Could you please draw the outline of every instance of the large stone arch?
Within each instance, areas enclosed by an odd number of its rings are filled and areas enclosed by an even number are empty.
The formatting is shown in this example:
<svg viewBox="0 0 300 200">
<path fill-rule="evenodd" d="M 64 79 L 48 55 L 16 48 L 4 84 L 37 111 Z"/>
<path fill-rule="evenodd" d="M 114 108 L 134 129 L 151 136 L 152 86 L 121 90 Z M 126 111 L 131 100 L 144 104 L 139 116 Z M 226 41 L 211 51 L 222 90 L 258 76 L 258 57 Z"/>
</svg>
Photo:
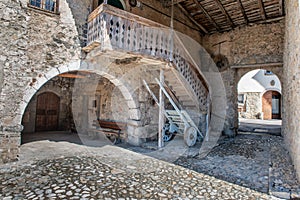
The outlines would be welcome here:
<svg viewBox="0 0 300 200">
<path fill-rule="evenodd" d="M 15 119 L 15 124 L 20 125 L 21 125 L 22 117 L 28 104 L 32 98 L 44 84 L 54 77 L 67 72 L 78 71 L 83 70 L 92 72 L 104 77 L 111 81 L 120 91 L 126 100 L 127 104 L 130 109 L 130 119 L 135 120 L 139 120 L 140 116 L 140 111 L 139 113 L 138 105 L 135 99 L 126 85 L 113 75 L 105 71 L 100 71 L 100 69 L 90 69 L 85 66 L 89 66 L 81 63 L 83 62 L 79 61 L 76 61 L 78 62 L 73 62 L 63 66 L 57 68 L 53 68 L 44 74 L 44 76 L 38 77 L 34 85 L 32 86 L 28 86 L 18 109 L 16 118 Z"/>
</svg>

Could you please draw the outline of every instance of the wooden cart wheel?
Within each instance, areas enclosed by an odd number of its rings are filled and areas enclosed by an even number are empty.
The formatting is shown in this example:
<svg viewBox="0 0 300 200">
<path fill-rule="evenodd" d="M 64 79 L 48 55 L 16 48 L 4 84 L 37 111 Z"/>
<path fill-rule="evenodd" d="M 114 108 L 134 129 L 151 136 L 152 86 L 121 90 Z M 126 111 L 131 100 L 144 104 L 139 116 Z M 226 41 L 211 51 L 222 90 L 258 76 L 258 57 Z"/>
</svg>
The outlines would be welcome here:
<svg viewBox="0 0 300 200">
<path fill-rule="evenodd" d="M 189 127 L 185 130 L 184 135 L 184 140 L 187 146 L 192 147 L 190 146 L 194 146 L 197 140 L 197 130 L 193 127 Z"/>
</svg>

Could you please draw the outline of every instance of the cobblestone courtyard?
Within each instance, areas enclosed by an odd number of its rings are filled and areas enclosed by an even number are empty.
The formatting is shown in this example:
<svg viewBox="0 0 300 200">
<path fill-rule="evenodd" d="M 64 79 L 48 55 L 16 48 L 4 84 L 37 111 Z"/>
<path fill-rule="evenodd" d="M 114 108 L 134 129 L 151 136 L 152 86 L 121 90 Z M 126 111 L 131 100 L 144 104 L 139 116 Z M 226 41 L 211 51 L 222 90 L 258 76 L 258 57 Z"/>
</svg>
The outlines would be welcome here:
<svg viewBox="0 0 300 200">
<path fill-rule="evenodd" d="M 31 139 L 41 141 L 33 141 L 22 145 L 21 150 L 20 161 L 12 164 L 1 165 L 0 172 L 0 199 L 7 199 L 276 199 L 280 197 L 286 199 L 293 197 L 299 197 L 299 187 L 286 150 L 283 147 L 282 137 L 263 134 L 255 135 L 247 133 L 241 134 L 234 139 L 224 139 L 204 158 L 198 158 L 197 153 L 200 143 L 189 149 L 174 162 L 176 165 L 144 155 L 152 152 L 161 153 L 154 148 L 125 146 L 129 151 L 119 147 L 107 145 L 103 142 L 97 142 L 83 138 L 71 137 L 66 134 L 58 133 L 60 139 L 69 140 L 69 142 L 62 142 L 57 139 L 47 140 L 40 135 Z M 81 146 L 80 139 L 85 144 Z M 178 138 L 179 143 L 183 141 Z"/>
</svg>

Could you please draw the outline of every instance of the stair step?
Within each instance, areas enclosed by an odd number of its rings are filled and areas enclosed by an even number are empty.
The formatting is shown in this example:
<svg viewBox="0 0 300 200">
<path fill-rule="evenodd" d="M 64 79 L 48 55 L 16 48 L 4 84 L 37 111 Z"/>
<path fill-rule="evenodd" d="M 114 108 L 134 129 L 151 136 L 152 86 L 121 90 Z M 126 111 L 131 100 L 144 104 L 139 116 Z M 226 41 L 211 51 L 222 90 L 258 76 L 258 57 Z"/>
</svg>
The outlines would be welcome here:
<svg viewBox="0 0 300 200">
<path fill-rule="evenodd" d="M 191 101 L 181 101 L 183 106 L 195 106 L 195 103 Z"/>
<path fill-rule="evenodd" d="M 177 97 L 181 102 L 186 101 L 192 101 L 190 97 L 185 95 L 183 96 L 177 96 Z"/>
</svg>

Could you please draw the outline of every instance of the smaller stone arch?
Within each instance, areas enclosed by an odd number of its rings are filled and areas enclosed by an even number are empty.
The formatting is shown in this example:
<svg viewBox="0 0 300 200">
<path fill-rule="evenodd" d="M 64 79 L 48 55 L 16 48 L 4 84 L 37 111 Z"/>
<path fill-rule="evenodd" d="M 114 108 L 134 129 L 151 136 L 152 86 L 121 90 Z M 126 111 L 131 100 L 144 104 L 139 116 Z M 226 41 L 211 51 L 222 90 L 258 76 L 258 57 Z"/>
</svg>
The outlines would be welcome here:
<svg viewBox="0 0 300 200">
<path fill-rule="evenodd" d="M 277 65 L 279 66 L 260 67 L 255 67 L 239 68 L 237 70 L 237 84 L 243 76 L 249 72 L 257 69 L 262 69 L 270 71 L 274 73 L 279 79 L 282 85 L 283 81 L 283 66 L 281 65 Z"/>
<path fill-rule="evenodd" d="M 269 91 L 277 91 L 281 96 L 281 88 L 282 84 L 279 78 L 273 71 L 264 69 L 256 68 L 251 70 L 247 68 L 248 69 L 240 69 L 238 74 L 243 76 L 238 79 L 239 81 L 237 86 L 238 112 L 241 118 L 258 119 L 271 119 L 270 115 L 271 111 L 272 99 L 272 92 L 269 95 Z M 268 93 L 267 98 L 263 98 L 265 93 Z M 282 68 L 276 68 L 278 73 Z M 279 110 L 282 110 L 281 103 Z M 266 115 L 263 114 L 266 112 Z M 267 72 L 270 71 L 270 73 Z"/>
</svg>

